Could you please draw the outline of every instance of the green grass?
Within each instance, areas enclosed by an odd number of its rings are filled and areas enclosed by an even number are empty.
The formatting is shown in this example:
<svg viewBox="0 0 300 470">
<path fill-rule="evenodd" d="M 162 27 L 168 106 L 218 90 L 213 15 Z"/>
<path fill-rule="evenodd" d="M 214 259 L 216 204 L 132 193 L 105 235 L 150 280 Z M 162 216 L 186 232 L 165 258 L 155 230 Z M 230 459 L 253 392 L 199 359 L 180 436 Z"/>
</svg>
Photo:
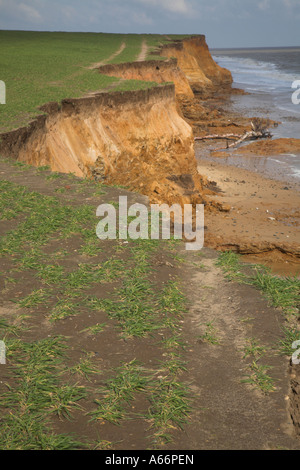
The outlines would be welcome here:
<svg viewBox="0 0 300 470">
<path fill-rule="evenodd" d="M 290 356 L 294 353 L 292 346 L 293 342 L 300 339 L 300 331 L 298 321 L 299 317 L 300 297 L 300 279 L 297 277 L 282 277 L 274 275 L 270 272 L 270 269 L 262 265 L 254 265 L 246 268 L 246 265 L 241 263 L 241 257 L 233 252 L 225 252 L 220 254 L 216 264 L 221 267 L 229 281 L 234 281 L 253 286 L 259 289 L 272 306 L 281 309 L 284 315 L 285 324 L 283 328 L 284 338 L 279 342 L 278 349 L 282 354 Z M 249 340 L 244 352 L 244 358 L 252 357 L 252 362 L 248 365 L 249 373 L 246 379 L 241 381 L 258 387 L 265 394 L 275 390 L 274 382 L 272 378 L 268 373 L 271 367 L 260 362 L 267 349 L 259 344 L 255 338 Z"/>
<path fill-rule="evenodd" d="M 191 410 L 188 389 L 185 385 L 177 381 L 173 378 L 166 378 L 158 381 L 150 398 L 151 405 L 149 409 L 148 417 L 154 432 L 152 438 L 154 445 L 159 447 L 173 440 L 170 431 L 171 431 L 177 428 L 182 429 Z"/>
<path fill-rule="evenodd" d="M 275 390 L 274 382 L 272 378 L 267 373 L 271 368 L 270 366 L 259 364 L 255 360 L 250 364 L 250 369 L 251 373 L 247 375 L 248 378 L 241 381 L 242 383 L 246 383 L 258 387 L 265 395 Z"/>
<path fill-rule="evenodd" d="M 57 264 L 53 265 L 42 265 L 37 267 L 37 272 L 36 276 L 40 279 L 42 280 L 43 284 L 45 284 L 49 286 L 55 284 L 59 284 L 63 281 L 64 277 L 64 271 L 63 267 Z"/>
<path fill-rule="evenodd" d="M 125 337 L 138 336 L 142 337 L 162 327 L 157 320 L 157 311 L 155 307 L 155 294 L 151 287 L 151 284 L 145 279 L 139 279 L 134 273 L 126 279 L 122 288 L 115 292 L 113 300 L 109 299 L 104 299 L 101 303 L 101 308 L 107 313 L 110 318 L 117 320 Z"/>
<path fill-rule="evenodd" d="M 281 278 L 273 275 L 265 268 L 256 268 L 256 274 L 252 281 L 252 284 L 263 292 L 275 307 L 281 307 L 286 312 L 290 314 L 297 314 L 300 303 L 300 279 L 296 277 L 289 277 Z"/>
<path fill-rule="evenodd" d="M 266 353 L 266 349 L 263 345 L 262 347 L 255 338 L 252 338 L 247 341 L 247 344 L 244 349 L 244 359 L 249 357 L 253 360 L 248 366 L 249 374 L 245 374 L 248 378 L 242 380 L 241 383 L 246 383 L 258 387 L 265 395 L 275 390 L 274 381 L 272 377 L 268 375 L 268 371 L 273 368 L 267 365 L 263 364 L 259 362 Z"/>
<path fill-rule="evenodd" d="M 113 59 L 110 63 L 115 64 L 123 63 L 128 62 L 132 62 L 136 60 L 139 54 L 141 49 L 144 36 L 142 35 L 127 34 L 122 36 L 123 41 L 126 45 L 125 50 L 124 48 L 123 52 Z"/>
<path fill-rule="evenodd" d="M 46 290 L 42 289 L 38 289 L 33 291 L 27 296 L 18 302 L 19 306 L 22 308 L 33 308 L 41 304 L 44 304 L 48 296 L 48 294 Z"/>
<path fill-rule="evenodd" d="M 5 341 L 7 337 L 9 337 L 14 336 L 19 337 L 25 329 L 22 324 L 22 316 L 19 316 L 16 320 L 16 321 L 15 325 L 9 322 L 4 318 L 0 318 L 0 334 L 4 341 Z"/>
<path fill-rule="evenodd" d="M 1 238 L 0 245 L 0 255 L 11 254 L 24 254 L 23 262 L 33 262 L 33 258 L 37 262 L 38 249 L 49 241 L 50 237 L 55 233 L 60 237 L 66 238 L 75 233 L 79 233 L 85 229 L 84 225 L 90 222 L 95 222 L 96 218 L 92 207 L 83 205 L 77 208 L 61 204 L 56 197 L 50 196 L 44 196 L 38 193 L 28 191 L 27 188 L 4 181 L 0 181 L 0 207 L 3 220 L 15 218 L 21 214 L 26 216 L 25 220 L 19 223 L 17 229 L 9 232 Z"/>
<path fill-rule="evenodd" d="M 273 275 L 267 267 L 260 265 L 254 265 L 251 274 L 245 274 L 245 266 L 241 262 L 241 257 L 233 252 L 224 252 L 218 257 L 217 265 L 221 267 L 226 274 L 228 279 L 252 285 L 262 291 L 265 296 L 274 307 L 281 307 L 286 314 L 293 314 L 297 315 L 299 313 L 300 299 L 300 279 L 297 277 L 281 277 Z"/>
<path fill-rule="evenodd" d="M 54 322 L 79 315 L 80 315 L 81 311 L 79 302 L 71 301 L 73 300 L 63 297 L 65 298 L 60 299 L 52 309 L 50 314 L 48 318 L 50 322 Z"/>
<path fill-rule="evenodd" d="M 224 252 L 220 254 L 218 259 L 216 263 L 218 267 L 221 267 L 224 273 L 226 278 L 231 280 L 235 280 L 242 283 L 245 279 L 245 275 L 242 271 L 242 266 L 240 262 L 240 256 L 230 250 L 229 252 Z"/>
<path fill-rule="evenodd" d="M 149 43 L 152 51 L 165 38 L 157 35 L 130 35 L 95 33 L 34 32 L 20 31 L 0 31 L 1 50 L 0 48 L 1 78 L 6 84 L 6 105 L 0 107 L 0 131 L 7 131 L 25 125 L 37 115 L 42 114 L 38 107 L 51 101 L 59 102 L 65 98 L 74 98 L 79 97 L 88 92 L 106 89 L 119 82 L 118 78 L 105 76 L 89 68 L 92 64 L 102 62 L 107 63 L 110 57 L 120 48 L 121 44 L 125 41 L 126 47 L 122 53 L 114 59 L 112 63 L 135 61 L 140 52 L 142 42 L 145 38 Z M 137 81 L 125 81 L 116 89 L 121 91 L 144 88 L 148 88 L 154 84 Z"/>
<path fill-rule="evenodd" d="M 144 376 L 143 367 L 134 360 L 124 364 L 115 371 L 115 377 L 107 382 L 106 386 L 102 388 L 99 392 L 103 397 L 102 399 L 96 399 L 97 409 L 90 413 L 92 420 L 108 421 L 113 424 L 119 425 L 122 419 L 124 419 L 126 415 L 126 408 L 129 403 L 133 401 L 135 393 L 144 391 L 148 380 Z"/>
<path fill-rule="evenodd" d="M 220 343 L 216 333 L 216 329 L 212 321 L 205 324 L 205 332 L 204 334 L 199 336 L 199 339 L 202 341 L 207 342 L 213 345 L 219 345 Z"/>
<path fill-rule="evenodd" d="M 103 324 L 96 323 L 98 324 L 93 325 L 82 330 L 81 332 L 85 332 L 89 334 L 90 335 L 96 335 L 100 333 L 105 329 L 106 323 L 101 323 Z"/>
<path fill-rule="evenodd" d="M 85 448 L 85 444 L 76 439 L 74 436 L 66 434 L 56 434 L 48 430 L 43 416 L 29 415 L 30 414 L 23 415 L 12 413 L 3 420 L 1 429 L 2 435 L 0 438 L 0 446 L 2 450 L 75 450 Z"/>
<path fill-rule="evenodd" d="M 92 353 L 86 353 L 85 357 L 82 357 L 79 362 L 70 368 L 69 371 L 72 375 L 82 376 L 86 379 L 90 381 L 90 376 L 94 376 L 100 374 L 101 372 L 92 362 L 91 358 L 93 357 Z"/>
<path fill-rule="evenodd" d="M 280 340 L 279 345 L 279 349 L 282 354 L 290 357 L 294 354 L 295 350 L 295 349 L 292 348 L 293 343 L 300 340 L 300 329 L 294 326 L 292 327 L 285 327 L 283 328 L 283 332 L 285 336 L 284 339 Z"/>
<path fill-rule="evenodd" d="M 0 449 L 5 450 L 57 450 L 81 448 L 85 446 L 70 435 L 63 435 L 55 434 L 49 430 L 49 418 L 51 414 L 55 414 L 59 417 L 71 417 L 73 411 L 79 407 L 79 402 L 86 396 L 85 388 L 69 384 L 60 384 L 58 372 L 62 370 L 66 345 L 63 337 L 41 339 L 32 343 L 27 343 L 20 340 L 6 340 L 7 357 L 14 370 L 14 375 L 17 382 L 14 388 L 8 387 L 8 392 L 1 396 L 0 407 L 10 410 L 2 416 L 0 439 Z"/>
<path fill-rule="evenodd" d="M 70 205 L 64 204 L 58 197 L 46 196 L 7 181 L 0 181 L 0 204 L 3 220 L 10 220 L 9 230 L 3 235 L 0 244 L 0 258 L 11 263 L 12 268 L 2 293 L 6 300 L 15 302 L 21 311 L 6 318 L 0 318 L 0 339 L 6 342 L 8 367 L 7 392 L 3 394 L 0 404 L 2 415 L 0 441 L 0 449 L 77 449 L 90 448 L 105 449 L 113 445 L 105 439 L 87 443 L 79 430 L 79 436 L 59 433 L 53 423 L 63 423 L 72 419 L 75 413 L 88 424 L 89 418 L 99 423 L 108 422 L 118 425 L 125 425 L 127 419 L 143 420 L 149 438 L 155 447 L 170 441 L 176 429 L 181 429 L 189 412 L 189 387 L 181 381 L 181 374 L 187 370 L 183 355 L 185 344 L 182 335 L 183 316 L 186 310 L 186 300 L 180 289 L 180 283 L 175 279 L 157 284 L 152 265 L 161 249 L 164 253 L 176 248 L 177 243 L 146 240 L 129 240 L 128 244 L 121 245 L 117 240 L 106 245 L 96 237 L 97 219 L 94 206 L 79 205 Z M 118 340 L 107 353 L 100 348 L 104 360 L 97 356 L 102 339 L 106 333 L 127 344 L 129 360 L 118 361 Z M 140 361 L 133 346 L 144 340 L 152 345 L 151 362 Z M 94 192 L 96 186 L 88 181 L 78 181 L 76 187 L 85 187 L 88 196 Z M 135 410 L 135 400 L 142 393 L 143 409 Z M 47 168 L 35 173 L 47 183 Z M 52 332 L 67 331 L 68 337 L 51 337 Z M 112 368 L 109 364 L 111 356 L 120 365 Z M 19 296 L 25 280 L 26 294 Z M 54 183 L 64 185 L 65 181 L 57 178 Z M 92 413 L 87 415 L 86 402 Z M 2 278 L 7 275 L 4 271 L 0 273 Z M 77 180 L 71 176 L 73 185 Z M 69 242 L 73 248 L 69 252 Z"/>
</svg>

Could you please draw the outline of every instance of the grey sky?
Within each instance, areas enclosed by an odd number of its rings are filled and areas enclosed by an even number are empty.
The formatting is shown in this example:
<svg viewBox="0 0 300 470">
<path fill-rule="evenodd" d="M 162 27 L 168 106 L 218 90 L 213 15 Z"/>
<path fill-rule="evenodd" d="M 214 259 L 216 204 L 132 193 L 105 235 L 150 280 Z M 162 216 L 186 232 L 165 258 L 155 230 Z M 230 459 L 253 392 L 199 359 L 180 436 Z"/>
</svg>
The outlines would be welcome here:
<svg viewBox="0 0 300 470">
<path fill-rule="evenodd" d="M 131 33 L 206 34 L 209 47 L 248 47 L 271 46 L 300 46 L 300 0 L 83 0 L 0 0 L 0 29 L 12 29 L 50 31 L 82 31 Z"/>
</svg>

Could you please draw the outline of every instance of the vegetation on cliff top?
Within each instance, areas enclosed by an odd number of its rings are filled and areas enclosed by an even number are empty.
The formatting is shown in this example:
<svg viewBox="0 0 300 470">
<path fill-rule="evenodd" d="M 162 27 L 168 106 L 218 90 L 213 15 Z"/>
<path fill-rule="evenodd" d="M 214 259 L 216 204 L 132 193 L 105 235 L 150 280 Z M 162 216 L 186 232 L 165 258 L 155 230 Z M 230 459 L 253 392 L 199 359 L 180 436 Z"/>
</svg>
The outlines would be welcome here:
<svg viewBox="0 0 300 470">
<path fill-rule="evenodd" d="M 4 132 L 25 125 L 33 118 L 41 113 L 37 108 L 46 103 L 52 101 L 60 102 L 63 98 L 76 98 L 93 91 L 106 90 L 121 91 L 146 88 L 157 85 L 153 82 L 131 81 L 105 76 L 90 68 L 94 63 L 118 63 L 135 61 L 141 52 L 142 44 L 146 43 L 147 47 L 146 60 L 154 57 L 149 54 L 160 44 L 168 41 L 168 37 L 157 35 L 149 35 L 89 33 L 41 32 L 10 31 L 0 31 L 1 48 L 0 53 L 0 79 L 6 83 L 6 105 L 0 106 L 0 131 Z M 121 48 L 122 43 L 126 46 Z"/>
</svg>

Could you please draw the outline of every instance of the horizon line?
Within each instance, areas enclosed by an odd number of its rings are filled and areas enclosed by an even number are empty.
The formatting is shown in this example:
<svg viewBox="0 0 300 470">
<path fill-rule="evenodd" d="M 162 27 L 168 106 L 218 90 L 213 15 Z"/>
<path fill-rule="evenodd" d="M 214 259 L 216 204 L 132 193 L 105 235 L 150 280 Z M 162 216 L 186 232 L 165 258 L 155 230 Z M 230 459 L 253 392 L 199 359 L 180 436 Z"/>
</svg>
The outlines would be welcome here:
<svg viewBox="0 0 300 470">
<path fill-rule="evenodd" d="M 123 35 L 130 35 L 128 34 L 137 35 L 141 35 L 172 36 L 205 36 L 207 39 L 207 34 L 199 33 L 167 33 L 169 32 L 161 33 L 142 33 L 128 32 L 124 33 L 116 32 L 94 31 L 80 31 L 50 30 L 43 30 L 21 29 L 4 29 L 0 28 L 0 32 L 4 32 L 8 31 L 13 32 L 20 32 L 43 33 L 54 33 L 77 34 L 100 34 Z M 216 46 L 210 47 L 208 43 L 208 45 L 210 50 L 226 50 L 257 49 L 277 49 L 300 48 L 300 43 L 299 45 L 295 45 L 279 46 L 281 45 L 273 46 L 268 45 L 260 46 L 245 46 L 235 47 L 231 46 L 223 47 L 225 46 L 220 47 Z"/>
</svg>

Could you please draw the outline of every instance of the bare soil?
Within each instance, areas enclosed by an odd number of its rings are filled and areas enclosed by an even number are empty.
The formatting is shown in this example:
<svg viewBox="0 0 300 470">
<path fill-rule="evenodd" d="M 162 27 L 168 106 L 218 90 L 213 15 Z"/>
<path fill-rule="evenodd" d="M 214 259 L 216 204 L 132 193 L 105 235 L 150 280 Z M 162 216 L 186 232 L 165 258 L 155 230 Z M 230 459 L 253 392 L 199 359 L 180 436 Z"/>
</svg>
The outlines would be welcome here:
<svg viewBox="0 0 300 470">
<path fill-rule="evenodd" d="M 145 61 L 148 53 L 149 47 L 148 49 L 147 42 L 145 41 L 143 41 L 140 54 L 138 55 L 137 60 L 138 62 L 142 62 Z"/>
<path fill-rule="evenodd" d="M 265 178 L 258 174 L 236 167 L 199 159 L 198 169 L 201 174 L 210 175 L 210 180 L 216 182 L 218 191 L 214 199 L 230 206 L 231 210 L 227 214 L 215 213 L 209 213 L 206 218 L 207 232 L 207 244 L 212 247 L 236 251 L 246 256 L 250 260 L 262 262 L 269 264 L 275 272 L 292 275 L 300 274 L 299 216 L 300 193 L 295 185 Z"/>
<path fill-rule="evenodd" d="M 163 248 L 157 249 L 151 259 L 151 282 L 159 289 L 169 280 L 177 280 L 186 298 L 187 309 L 181 321 L 181 333 L 184 347 L 181 353 L 187 370 L 180 375 L 179 380 L 190 387 L 192 410 L 183 429 L 171 429 L 172 441 L 161 448 L 190 450 L 205 449 L 300 449 L 300 442 L 295 433 L 289 410 L 289 358 L 279 355 L 276 348 L 282 334 L 283 316 L 280 310 L 272 308 L 255 288 L 228 281 L 216 265 L 217 253 L 207 247 L 200 252 L 187 252 L 181 244 L 174 253 Z M 71 432 L 92 442 L 101 439 L 111 442 L 113 450 L 139 450 L 151 447 L 149 436 L 150 423 L 138 415 L 145 413 L 150 406 L 146 395 L 140 392 L 128 407 L 129 417 L 118 426 L 104 422 L 89 422 L 86 413 L 94 409 L 93 399 L 97 398 L 97 389 L 110 378 L 111 371 L 125 361 L 138 360 L 148 368 L 152 368 L 164 359 L 165 352 L 159 343 L 159 332 L 144 338 L 122 339 L 117 322 L 108 318 L 104 312 L 90 312 L 83 309 L 79 315 L 51 324 L 46 320 L 48 313 L 47 305 L 41 305 L 29 319 L 30 329 L 21 339 L 32 342 L 48 336 L 64 335 L 68 337 L 68 365 L 74 365 L 85 351 L 93 354 L 93 361 L 102 373 L 90 382 L 81 379 L 81 384 L 89 386 L 89 397 L 81 402 L 83 410 L 74 411 L 72 420 L 51 418 L 53 429 L 60 433 Z M 0 178 L 25 186 L 31 191 L 36 191 L 44 195 L 56 195 L 63 203 L 78 207 L 84 203 L 95 207 L 102 202 L 118 201 L 119 195 L 128 195 L 130 203 L 147 201 L 144 197 L 119 188 L 105 187 L 103 196 L 94 197 L 95 188 L 83 187 L 81 178 L 73 178 L 71 182 L 66 175 L 50 180 L 45 179 L 51 172 L 38 172 L 35 168 L 24 170 L 1 160 L 0 167 Z M 249 358 L 244 358 L 244 348 L 250 338 L 255 338 L 268 350 L 262 361 L 273 368 L 269 371 L 275 385 L 275 391 L 265 395 L 257 387 L 241 382 L 249 372 Z M 40 285 L 30 270 L 20 273 L 15 285 L 8 290 L 1 287 L 0 317 L 11 317 L 24 312 L 15 303 Z M 88 257 L 79 253 L 80 239 L 75 236 L 67 240 L 53 241 L 45 247 L 47 253 L 68 251 L 63 261 L 64 269 L 71 272 L 77 264 L 88 262 Z M 115 281 L 107 284 L 95 286 L 88 292 L 102 298 L 111 298 L 119 282 Z M 120 242 L 105 242 L 104 250 L 92 260 L 99 263 L 116 254 L 116 247 Z M 103 334 L 92 337 L 78 332 L 97 322 L 108 324 Z M 9 366 L 1 367 L 0 392 L 6 390 L 6 382 L 13 386 L 15 379 Z M 212 344 L 202 338 L 209 323 L 213 325 L 218 344 Z M 1 271 L 5 278 L 9 276 L 13 261 L 12 257 L 1 258 Z M 2 236 L 15 226 L 15 221 L 1 221 L 0 228 Z M 121 249 L 119 256 L 125 263 L 129 262 L 128 251 Z M 54 191 L 64 188 L 64 193 Z"/>
</svg>

